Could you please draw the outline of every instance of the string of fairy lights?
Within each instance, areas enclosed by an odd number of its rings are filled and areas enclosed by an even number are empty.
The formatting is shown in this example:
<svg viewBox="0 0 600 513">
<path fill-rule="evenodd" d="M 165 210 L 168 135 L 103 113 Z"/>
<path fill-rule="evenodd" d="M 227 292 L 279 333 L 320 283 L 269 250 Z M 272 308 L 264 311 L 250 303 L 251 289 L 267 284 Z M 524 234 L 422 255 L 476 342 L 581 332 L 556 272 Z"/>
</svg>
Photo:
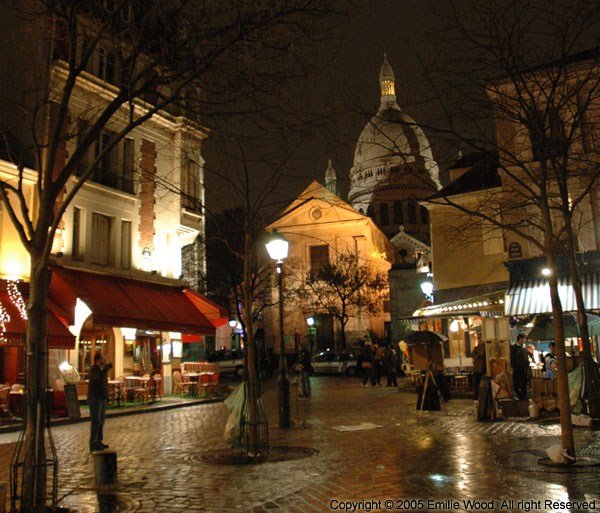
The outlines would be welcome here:
<svg viewBox="0 0 600 513">
<path fill-rule="evenodd" d="M 19 316 L 24 320 L 28 319 L 26 310 L 26 306 L 22 296 L 18 288 L 18 282 L 14 280 L 7 280 L 7 293 L 10 301 L 16 308 L 19 313 Z M 11 319 L 10 315 L 0 301 L 0 341 L 6 342 L 5 334 L 6 336 L 6 325 Z"/>
</svg>

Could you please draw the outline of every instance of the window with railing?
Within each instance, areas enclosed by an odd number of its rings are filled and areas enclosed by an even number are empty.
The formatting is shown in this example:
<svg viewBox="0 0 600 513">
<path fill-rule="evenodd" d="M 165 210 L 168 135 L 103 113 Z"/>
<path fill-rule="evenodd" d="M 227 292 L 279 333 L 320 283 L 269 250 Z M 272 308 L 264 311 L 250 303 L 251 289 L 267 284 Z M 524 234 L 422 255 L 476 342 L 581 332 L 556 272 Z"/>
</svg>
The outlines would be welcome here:
<svg viewBox="0 0 600 513">
<path fill-rule="evenodd" d="M 134 194 L 134 140 L 129 138 L 122 139 L 108 151 L 106 151 L 114 137 L 114 133 L 104 130 L 92 144 L 87 154 L 78 167 L 78 175 L 82 176 L 96 160 L 100 158 L 90 176 L 91 181 L 132 194 Z M 86 130 L 85 123 L 80 123 L 80 141 Z"/>
</svg>

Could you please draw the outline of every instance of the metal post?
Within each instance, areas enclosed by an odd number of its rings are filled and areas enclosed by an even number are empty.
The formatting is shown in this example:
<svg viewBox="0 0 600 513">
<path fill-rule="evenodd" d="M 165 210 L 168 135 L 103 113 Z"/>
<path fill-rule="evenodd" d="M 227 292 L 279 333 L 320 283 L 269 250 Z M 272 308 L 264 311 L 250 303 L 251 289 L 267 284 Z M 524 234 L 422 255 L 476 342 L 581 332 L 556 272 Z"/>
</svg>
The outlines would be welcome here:
<svg viewBox="0 0 600 513">
<path fill-rule="evenodd" d="M 280 348 L 279 375 L 277 382 L 278 392 L 279 428 L 290 428 L 290 386 L 287 374 L 287 365 L 285 353 L 284 328 L 283 311 L 283 293 L 282 270 L 282 261 L 277 263 L 279 298 L 279 316 Z"/>
</svg>

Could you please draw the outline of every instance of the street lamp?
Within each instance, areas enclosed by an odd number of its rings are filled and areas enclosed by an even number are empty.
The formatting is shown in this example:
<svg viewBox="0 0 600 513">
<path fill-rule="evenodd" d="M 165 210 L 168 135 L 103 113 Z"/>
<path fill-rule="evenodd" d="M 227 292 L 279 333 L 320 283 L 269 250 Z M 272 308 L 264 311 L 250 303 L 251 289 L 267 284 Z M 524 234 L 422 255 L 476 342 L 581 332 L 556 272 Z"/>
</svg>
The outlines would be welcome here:
<svg viewBox="0 0 600 513">
<path fill-rule="evenodd" d="M 283 297 L 282 268 L 283 260 L 288 256 L 289 242 L 278 232 L 274 231 L 271 236 L 271 240 L 265 245 L 270 258 L 276 261 L 277 265 L 279 300 L 279 320 L 280 342 L 279 376 L 277 381 L 278 393 L 279 428 L 290 428 L 290 387 L 287 375 L 287 365 L 285 355 L 284 328 L 283 313 Z"/>
<path fill-rule="evenodd" d="M 314 354 L 315 336 L 315 327 L 314 329 L 315 319 L 311 316 L 309 316 L 306 320 L 306 322 L 308 326 L 308 334 L 309 350 L 311 355 Z"/>
<path fill-rule="evenodd" d="M 230 340 L 230 350 L 234 350 L 235 333 L 234 331 L 237 325 L 237 320 L 233 319 L 232 319 L 228 321 L 228 323 L 231 329 Z"/>
</svg>

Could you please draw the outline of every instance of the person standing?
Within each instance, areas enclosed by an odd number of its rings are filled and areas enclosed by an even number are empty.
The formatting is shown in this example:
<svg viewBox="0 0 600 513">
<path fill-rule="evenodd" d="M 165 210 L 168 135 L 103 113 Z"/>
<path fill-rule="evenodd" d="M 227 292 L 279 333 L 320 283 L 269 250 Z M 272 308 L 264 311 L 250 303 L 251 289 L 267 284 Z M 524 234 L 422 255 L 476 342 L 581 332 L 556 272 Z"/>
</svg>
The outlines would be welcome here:
<svg viewBox="0 0 600 513">
<path fill-rule="evenodd" d="M 486 351 L 485 344 L 482 340 L 480 334 L 475 334 L 477 345 L 472 351 L 471 355 L 473 362 L 473 384 L 474 400 L 478 400 L 479 394 L 479 389 L 482 377 L 486 372 L 487 365 L 486 362 Z"/>
<path fill-rule="evenodd" d="M 517 336 L 517 342 L 510 347 L 511 364 L 513 371 L 513 383 L 515 393 L 519 400 L 527 399 L 527 388 L 529 365 L 529 361 L 526 349 L 524 346 L 525 337 L 522 333 Z"/>
<path fill-rule="evenodd" d="M 301 387 L 302 391 L 301 396 L 304 397 L 311 397 L 311 391 L 310 376 L 313 371 L 311 355 L 307 349 L 306 345 L 302 344 L 298 359 L 298 363 L 302 366 L 301 373 Z"/>
<path fill-rule="evenodd" d="M 398 363 L 398 356 L 391 343 L 387 343 L 385 347 L 383 355 L 384 364 L 384 368 L 387 374 L 387 386 L 389 387 L 393 386 L 398 387 L 396 375 Z"/>
<path fill-rule="evenodd" d="M 371 386 L 375 386 L 376 382 L 374 372 L 374 354 L 372 345 L 370 339 L 366 338 L 363 345 L 362 352 L 362 363 L 363 375 L 362 386 L 365 387 L 367 386 L 367 381 L 370 380 Z"/>
<path fill-rule="evenodd" d="M 105 450 L 109 446 L 102 442 L 103 436 L 103 431 L 108 393 L 108 372 L 112 368 L 112 364 L 105 361 L 104 356 L 100 353 L 94 354 L 94 363 L 89 372 L 89 377 L 87 397 L 87 402 L 90 409 L 90 418 L 91 422 L 89 446 L 91 451 Z"/>
<path fill-rule="evenodd" d="M 551 360 L 556 359 L 555 348 L 555 342 L 550 342 L 549 345 L 549 352 L 544 355 L 543 367 L 542 369 L 544 372 L 549 369 L 549 365 L 551 361 Z"/>
<path fill-rule="evenodd" d="M 384 372 L 384 363 L 383 359 L 384 347 L 375 342 L 373 345 L 374 357 L 374 364 L 376 384 L 379 387 L 381 387 L 381 377 Z"/>
</svg>

